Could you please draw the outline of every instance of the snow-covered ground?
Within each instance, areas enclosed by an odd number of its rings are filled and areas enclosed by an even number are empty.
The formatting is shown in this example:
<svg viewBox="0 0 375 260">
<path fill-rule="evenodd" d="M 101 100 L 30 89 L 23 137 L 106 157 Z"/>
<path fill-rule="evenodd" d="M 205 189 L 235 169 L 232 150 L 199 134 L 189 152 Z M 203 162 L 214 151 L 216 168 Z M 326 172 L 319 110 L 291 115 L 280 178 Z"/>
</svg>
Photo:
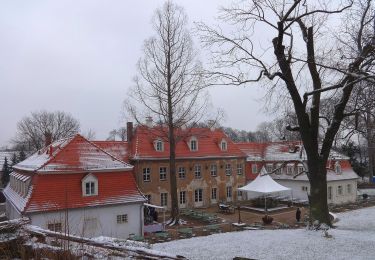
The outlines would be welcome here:
<svg viewBox="0 0 375 260">
<path fill-rule="evenodd" d="M 256 230 L 217 234 L 204 237 L 199 237 L 168 242 L 153 245 L 153 249 L 174 254 L 182 255 L 190 259 L 232 259 L 236 256 L 240 256 L 255 259 L 336 259 L 375 259 L 375 207 L 371 207 L 353 211 L 337 214 L 339 220 L 336 224 L 337 228 L 327 231 L 333 238 L 324 238 L 322 231 L 309 231 L 304 229 L 288 230 Z"/>
</svg>

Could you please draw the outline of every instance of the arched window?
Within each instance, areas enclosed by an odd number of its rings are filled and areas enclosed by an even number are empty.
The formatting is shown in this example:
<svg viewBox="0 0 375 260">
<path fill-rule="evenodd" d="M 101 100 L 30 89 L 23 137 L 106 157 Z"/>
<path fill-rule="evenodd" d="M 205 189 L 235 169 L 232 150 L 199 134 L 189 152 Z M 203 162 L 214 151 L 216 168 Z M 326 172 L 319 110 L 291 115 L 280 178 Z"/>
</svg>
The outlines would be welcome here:
<svg viewBox="0 0 375 260">
<path fill-rule="evenodd" d="M 220 147 L 222 151 L 226 151 L 227 149 L 227 144 L 226 140 L 222 139 L 220 145 Z"/>
<path fill-rule="evenodd" d="M 191 151 L 197 151 L 198 149 L 198 141 L 196 137 L 191 137 L 189 143 L 189 147 Z"/>
<path fill-rule="evenodd" d="M 154 142 L 155 150 L 158 151 L 163 151 L 164 149 L 164 145 L 162 140 L 159 139 Z"/>
<path fill-rule="evenodd" d="M 98 195 L 98 179 L 93 174 L 89 173 L 82 179 L 82 195 L 85 196 L 94 196 Z"/>
</svg>

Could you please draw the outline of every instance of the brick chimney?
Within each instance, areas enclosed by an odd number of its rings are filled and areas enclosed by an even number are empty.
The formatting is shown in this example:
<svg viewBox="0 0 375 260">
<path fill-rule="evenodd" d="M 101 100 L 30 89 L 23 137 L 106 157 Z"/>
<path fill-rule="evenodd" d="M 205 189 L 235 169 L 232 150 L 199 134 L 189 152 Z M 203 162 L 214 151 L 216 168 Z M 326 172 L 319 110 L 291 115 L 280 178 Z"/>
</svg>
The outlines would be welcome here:
<svg viewBox="0 0 375 260">
<path fill-rule="evenodd" d="M 151 116 L 147 116 L 146 119 L 146 126 L 150 128 L 153 126 L 153 120 Z"/>
<path fill-rule="evenodd" d="M 45 147 L 49 146 L 52 142 L 52 133 L 48 132 L 46 132 L 44 136 L 45 138 Z"/>
<path fill-rule="evenodd" d="M 127 122 L 127 141 L 129 144 L 132 140 L 133 134 L 133 122 Z"/>
</svg>

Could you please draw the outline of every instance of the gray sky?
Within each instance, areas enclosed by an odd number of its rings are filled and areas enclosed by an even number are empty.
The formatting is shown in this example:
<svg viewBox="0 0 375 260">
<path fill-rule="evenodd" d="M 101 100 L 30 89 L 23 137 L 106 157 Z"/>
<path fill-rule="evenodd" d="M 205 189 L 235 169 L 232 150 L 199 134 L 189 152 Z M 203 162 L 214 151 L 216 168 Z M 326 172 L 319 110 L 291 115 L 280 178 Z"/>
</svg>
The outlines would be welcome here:
<svg viewBox="0 0 375 260">
<path fill-rule="evenodd" d="M 17 122 L 32 111 L 43 110 L 60 110 L 68 112 L 80 121 L 82 132 L 92 129 L 96 134 L 96 139 L 105 139 L 111 129 L 124 125 L 125 121 L 121 116 L 122 102 L 136 72 L 136 62 L 142 54 L 142 45 L 144 40 L 152 35 L 151 18 L 154 10 L 165 1 L 159 0 L 139 0 L 135 1 L 113 0 L 49 1 L 45 0 L 23 1 L 13 0 L 0 2 L 0 97 L 0 147 L 7 144 L 15 134 Z M 267 116 L 261 113 L 263 103 L 258 100 L 265 93 L 254 87 L 215 87 L 210 90 L 213 106 L 223 108 L 227 116 L 223 125 L 241 129 L 254 130 L 258 123 L 267 120 Z M 180 0 L 175 2 L 185 8 L 190 21 L 203 21 L 209 24 L 217 24 L 214 18 L 217 14 L 218 6 L 230 2 L 223 0 Z M 200 44 L 196 40 L 196 48 Z"/>
</svg>

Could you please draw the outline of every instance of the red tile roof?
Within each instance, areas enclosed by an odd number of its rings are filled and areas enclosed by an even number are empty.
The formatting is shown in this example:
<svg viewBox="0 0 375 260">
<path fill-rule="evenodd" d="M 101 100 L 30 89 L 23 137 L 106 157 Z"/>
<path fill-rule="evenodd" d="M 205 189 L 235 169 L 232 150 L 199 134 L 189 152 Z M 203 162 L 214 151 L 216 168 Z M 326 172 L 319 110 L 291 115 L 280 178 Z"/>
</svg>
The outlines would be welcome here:
<svg viewBox="0 0 375 260">
<path fill-rule="evenodd" d="M 130 162 L 129 161 L 128 142 L 124 141 L 93 141 L 93 143 L 105 151 L 117 158 L 126 162 Z"/>
<path fill-rule="evenodd" d="M 112 169 L 113 170 L 131 170 L 132 166 L 102 149 L 94 143 L 87 140 L 78 134 L 73 137 L 57 141 L 42 149 L 25 160 L 14 166 L 15 169 L 27 171 L 47 172 L 54 171 L 64 172 L 67 171 L 99 171 Z"/>
<path fill-rule="evenodd" d="M 81 180 L 85 177 L 86 173 L 68 174 L 70 175 L 58 174 L 38 174 L 33 177 L 33 190 L 24 210 L 24 212 L 49 211 L 95 206 L 146 201 L 138 189 L 132 172 L 101 172 L 103 173 L 92 173 L 98 180 L 98 196 L 82 196 L 82 187 Z"/>
<path fill-rule="evenodd" d="M 194 128 L 187 130 L 178 130 L 177 136 L 184 136 L 176 143 L 176 158 L 198 158 L 239 157 L 247 157 L 225 134 L 222 130 L 212 130 L 205 128 Z M 169 144 L 163 132 L 156 128 L 141 127 L 137 127 L 132 142 L 132 157 L 137 160 L 148 159 L 165 159 L 169 158 Z M 198 151 L 191 151 L 188 145 L 189 139 L 194 136 L 198 141 Z M 155 151 L 154 142 L 158 139 L 162 139 L 164 144 L 164 151 Z M 221 150 L 220 143 L 223 138 L 227 143 L 227 150 L 225 151 Z"/>
</svg>

